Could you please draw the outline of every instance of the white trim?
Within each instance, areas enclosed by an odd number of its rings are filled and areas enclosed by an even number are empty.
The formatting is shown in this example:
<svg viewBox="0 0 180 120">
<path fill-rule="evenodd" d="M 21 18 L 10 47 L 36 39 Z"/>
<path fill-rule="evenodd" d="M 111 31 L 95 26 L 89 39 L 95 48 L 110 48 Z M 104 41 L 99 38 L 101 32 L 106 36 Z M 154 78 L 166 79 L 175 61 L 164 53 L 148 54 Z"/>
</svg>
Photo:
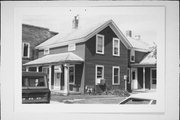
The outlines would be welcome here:
<svg viewBox="0 0 180 120">
<path fill-rule="evenodd" d="M 23 42 L 22 57 L 25 58 L 30 58 L 30 43 L 26 42 Z M 27 44 L 28 46 L 28 51 L 27 56 L 24 56 L 24 44 Z"/>
<path fill-rule="evenodd" d="M 118 66 L 112 66 L 112 85 L 120 85 L 120 67 Z M 118 83 L 114 83 L 114 69 L 117 68 L 118 70 Z"/>
<path fill-rule="evenodd" d="M 135 51 L 136 50 L 132 49 L 130 51 L 130 62 L 135 62 Z M 132 56 L 134 56 L 134 60 L 131 59 Z"/>
<path fill-rule="evenodd" d="M 45 48 L 44 51 L 44 55 L 48 55 L 50 53 L 50 49 L 49 48 Z"/>
<path fill-rule="evenodd" d="M 75 84 L 75 65 L 69 65 L 69 69 L 71 67 L 73 67 L 74 71 L 73 76 L 74 74 L 74 78 L 73 82 L 70 82 L 69 80 L 69 84 Z M 69 79 L 70 81 L 70 78 Z"/>
<path fill-rule="evenodd" d="M 102 71 L 103 69 L 102 75 L 102 79 L 104 79 L 104 66 L 102 65 L 96 65 L 95 70 L 95 85 L 97 85 L 99 83 L 97 79 L 97 69 L 98 67 L 102 67 L 103 68 Z"/>
<path fill-rule="evenodd" d="M 117 38 L 113 38 L 113 47 L 112 48 L 113 56 L 120 56 L 120 39 Z M 118 42 L 118 54 L 114 54 L 114 41 L 117 40 Z"/>
<path fill-rule="evenodd" d="M 96 53 L 99 54 L 104 54 L 104 35 L 97 34 L 96 37 Z M 98 51 L 97 47 L 98 49 L 98 37 L 102 37 L 102 52 L 98 52 L 97 49 Z"/>
</svg>

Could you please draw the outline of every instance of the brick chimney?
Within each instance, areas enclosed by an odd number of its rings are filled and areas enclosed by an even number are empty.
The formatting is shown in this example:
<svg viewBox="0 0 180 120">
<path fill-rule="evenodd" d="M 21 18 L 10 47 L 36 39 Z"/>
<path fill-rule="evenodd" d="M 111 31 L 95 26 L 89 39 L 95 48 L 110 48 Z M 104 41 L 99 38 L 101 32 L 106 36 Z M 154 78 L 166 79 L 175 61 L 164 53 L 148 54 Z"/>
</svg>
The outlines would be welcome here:
<svg viewBox="0 0 180 120">
<path fill-rule="evenodd" d="M 77 29 L 78 28 L 79 20 L 79 15 L 75 15 L 77 16 L 74 16 L 74 18 L 72 22 L 72 27 L 73 29 Z"/>
<path fill-rule="evenodd" d="M 127 30 L 126 33 L 126 37 L 132 37 L 132 31 L 131 30 Z"/>
</svg>

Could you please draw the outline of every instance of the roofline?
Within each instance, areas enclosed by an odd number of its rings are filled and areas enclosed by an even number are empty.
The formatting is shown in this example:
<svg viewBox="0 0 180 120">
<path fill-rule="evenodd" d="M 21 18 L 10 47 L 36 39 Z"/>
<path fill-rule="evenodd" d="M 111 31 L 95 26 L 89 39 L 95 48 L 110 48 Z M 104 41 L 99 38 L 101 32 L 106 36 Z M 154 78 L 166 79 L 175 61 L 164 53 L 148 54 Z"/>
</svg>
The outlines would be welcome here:
<svg viewBox="0 0 180 120">
<path fill-rule="evenodd" d="M 45 48 L 46 47 L 51 48 L 63 46 L 67 45 L 69 44 L 65 42 L 77 40 L 81 39 L 80 40 L 79 42 L 74 42 L 76 43 L 80 43 L 84 42 L 88 40 L 99 32 L 101 31 L 108 26 L 110 26 L 110 27 L 115 33 L 118 37 L 129 50 L 132 46 L 125 36 L 123 34 L 119 29 L 115 23 L 114 24 L 113 20 L 109 20 L 107 21 L 103 24 L 87 35 L 86 36 L 75 39 L 73 39 L 66 41 L 62 41 L 66 43 L 65 44 L 58 46 L 54 44 L 49 45 L 41 47 L 37 46 L 34 48 L 41 50 Z"/>
<path fill-rule="evenodd" d="M 142 64 L 136 63 L 134 64 L 130 64 L 131 67 L 156 67 L 156 64 Z"/>
</svg>

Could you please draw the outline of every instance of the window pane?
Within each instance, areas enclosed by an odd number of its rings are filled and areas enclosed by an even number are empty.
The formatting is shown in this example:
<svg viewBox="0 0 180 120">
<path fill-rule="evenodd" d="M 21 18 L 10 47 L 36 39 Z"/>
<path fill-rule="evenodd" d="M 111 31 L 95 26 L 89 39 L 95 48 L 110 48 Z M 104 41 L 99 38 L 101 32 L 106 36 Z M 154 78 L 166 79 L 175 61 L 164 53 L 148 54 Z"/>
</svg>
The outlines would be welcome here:
<svg viewBox="0 0 180 120">
<path fill-rule="evenodd" d="M 114 68 L 114 83 L 118 83 L 119 78 L 119 74 L 117 73 L 119 73 L 119 69 L 118 68 Z"/>
<path fill-rule="evenodd" d="M 119 41 L 118 40 L 114 40 L 114 46 L 113 44 L 114 49 L 113 47 L 114 51 L 113 51 L 115 55 L 118 55 L 119 53 L 119 46 L 118 48 L 119 44 Z"/>
<path fill-rule="evenodd" d="M 132 78 L 134 81 L 135 77 L 135 71 L 133 71 L 132 74 Z"/>
<path fill-rule="evenodd" d="M 103 38 L 99 36 L 98 36 L 97 49 L 98 52 L 102 52 L 103 46 Z"/>
<path fill-rule="evenodd" d="M 97 67 L 97 78 L 102 78 L 103 74 L 103 68 L 101 67 Z"/>
<path fill-rule="evenodd" d="M 28 48 L 28 44 L 24 44 L 24 46 L 23 50 L 24 48 L 23 52 L 23 56 L 26 57 L 28 56 L 28 51 L 29 53 Z"/>
</svg>

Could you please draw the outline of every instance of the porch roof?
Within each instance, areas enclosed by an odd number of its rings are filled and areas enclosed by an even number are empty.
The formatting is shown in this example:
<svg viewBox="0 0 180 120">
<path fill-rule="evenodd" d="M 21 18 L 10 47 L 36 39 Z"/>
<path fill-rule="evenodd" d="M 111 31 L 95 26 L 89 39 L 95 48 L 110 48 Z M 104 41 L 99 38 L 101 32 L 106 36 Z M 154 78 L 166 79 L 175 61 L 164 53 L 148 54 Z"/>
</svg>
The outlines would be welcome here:
<svg viewBox="0 0 180 120">
<path fill-rule="evenodd" d="M 67 53 L 54 54 L 50 54 L 37 59 L 24 64 L 22 65 L 26 66 L 41 65 L 50 64 L 65 63 L 81 62 L 85 61 L 82 59 L 82 58 L 71 52 L 67 52 Z"/>
<path fill-rule="evenodd" d="M 157 59 L 155 54 L 156 54 L 155 50 L 154 50 L 151 52 L 146 56 L 142 59 L 143 60 L 138 63 L 131 64 L 131 66 L 135 66 L 134 67 L 136 66 L 137 67 L 144 67 L 142 66 L 147 67 L 155 67 L 157 62 Z"/>
</svg>

